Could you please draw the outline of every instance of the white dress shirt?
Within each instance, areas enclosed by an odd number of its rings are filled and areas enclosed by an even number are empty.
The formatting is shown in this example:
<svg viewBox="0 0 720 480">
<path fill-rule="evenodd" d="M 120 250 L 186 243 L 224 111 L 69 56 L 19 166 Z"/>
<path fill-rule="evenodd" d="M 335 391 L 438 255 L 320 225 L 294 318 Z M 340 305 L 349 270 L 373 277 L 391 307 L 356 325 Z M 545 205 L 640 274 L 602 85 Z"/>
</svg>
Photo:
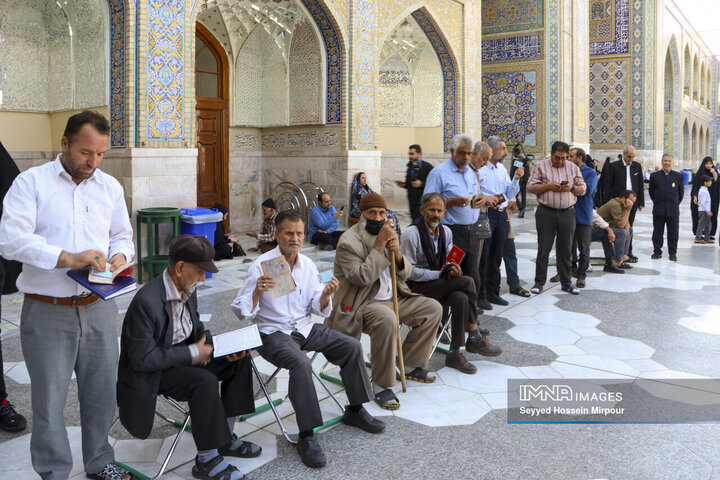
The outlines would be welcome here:
<svg viewBox="0 0 720 480">
<path fill-rule="evenodd" d="M 22 292 L 58 297 L 67 297 L 84 293 L 86 289 L 66 275 L 68 268 L 55 268 L 61 252 L 78 253 L 90 249 L 94 249 L 104 253 L 108 259 L 121 252 L 129 262 L 134 256 L 133 232 L 125 202 L 123 189 L 115 178 L 97 169 L 92 176 L 76 185 L 63 167 L 59 155 L 54 161 L 27 170 L 17 177 L 5 197 L 2 220 L 0 224 L 0 253 L 3 257 L 23 263 L 23 270 L 17 281 L 17 287 Z"/>
<path fill-rule="evenodd" d="M 297 262 L 290 272 L 296 285 L 296 290 L 290 294 L 274 299 L 266 291 L 261 297 L 254 309 L 252 295 L 256 287 L 258 278 L 263 275 L 261 262 L 277 257 L 281 255 L 280 248 L 276 248 L 262 255 L 251 265 L 243 284 L 231 306 L 237 316 L 247 318 L 257 325 L 261 333 L 270 334 L 279 331 L 288 334 L 297 331 L 307 338 L 314 324 L 311 313 L 322 317 L 328 317 L 332 310 L 332 302 L 330 298 L 325 309 L 321 310 L 320 299 L 324 286 L 318 279 L 318 272 L 316 267 L 310 259 L 302 254 L 298 254 Z"/>
<path fill-rule="evenodd" d="M 626 173 L 626 190 L 628 190 L 632 191 L 631 170 L 632 161 L 629 165 L 625 163 Z"/>
<path fill-rule="evenodd" d="M 500 162 L 494 165 L 489 161 L 485 166 L 478 170 L 478 177 L 480 181 L 480 187 L 483 194 L 487 195 L 504 194 L 506 201 L 496 206 L 500 207 L 507 207 L 508 201 L 514 199 L 520 191 L 519 180 L 515 178 L 511 180 L 504 165 Z"/>
</svg>

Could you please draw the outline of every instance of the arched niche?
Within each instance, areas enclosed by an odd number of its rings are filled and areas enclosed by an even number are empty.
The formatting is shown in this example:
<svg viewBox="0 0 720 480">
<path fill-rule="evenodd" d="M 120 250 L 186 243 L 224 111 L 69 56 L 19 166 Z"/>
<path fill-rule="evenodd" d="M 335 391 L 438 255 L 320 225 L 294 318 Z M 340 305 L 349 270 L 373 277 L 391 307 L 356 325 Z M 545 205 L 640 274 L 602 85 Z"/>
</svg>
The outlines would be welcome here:
<svg viewBox="0 0 720 480">
<path fill-rule="evenodd" d="M 688 98 L 690 98 L 691 92 L 690 93 L 691 87 L 692 69 L 690 51 L 689 45 L 686 45 L 684 52 L 684 60 L 683 83 L 683 94 Z"/>
<path fill-rule="evenodd" d="M 686 161 L 692 160 L 690 154 L 691 156 L 691 143 L 689 125 L 686 119 L 683 125 L 683 160 Z"/>
</svg>

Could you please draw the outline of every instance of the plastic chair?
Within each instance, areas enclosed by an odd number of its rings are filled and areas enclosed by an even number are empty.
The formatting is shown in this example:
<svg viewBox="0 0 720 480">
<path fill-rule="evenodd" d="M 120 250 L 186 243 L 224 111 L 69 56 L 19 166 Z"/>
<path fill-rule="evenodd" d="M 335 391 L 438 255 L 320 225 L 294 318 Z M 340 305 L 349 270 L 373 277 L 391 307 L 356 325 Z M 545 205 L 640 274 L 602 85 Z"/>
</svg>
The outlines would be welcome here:
<svg viewBox="0 0 720 480">
<path fill-rule="evenodd" d="M 277 375 L 282 368 L 277 367 L 267 380 L 263 381 L 260 373 L 252 357 L 250 358 L 251 366 L 260 386 L 260 390 L 256 392 L 255 397 L 262 391 L 268 402 L 268 406 L 272 411 L 283 435 L 288 442 L 293 445 L 298 443 L 290 437 L 284 424 L 276 408 L 276 401 L 273 401 L 267 388 L 267 384 L 271 382 Z M 342 403 L 341 403 L 316 371 L 312 368 L 312 374 L 320 383 L 330 396 L 335 402 L 344 414 L 345 409 Z M 315 428 L 316 431 L 339 422 L 343 416 L 339 416 L 325 422 L 320 426 Z M 311 366 L 317 356 L 321 352 L 315 352 L 310 361 Z"/>
<path fill-rule="evenodd" d="M 148 273 L 148 280 L 152 279 L 164 269 L 168 264 L 168 255 L 159 255 L 159 224 L 173 224 L 173 237 L 178 236 L 180 231 L 180 217 L 181 209 L 172 207 L 155 207 L 151 208 L 139 209 L 137 212 L 136 221 L 138 282 L 142 284 L 143 274 L 143 268 L 144 264 Z M 146 232 L 148 254 L 144 258 L 142 255 L 142 232 L 141 227 L 142 223 L 147 225 Z"/>
</svg>

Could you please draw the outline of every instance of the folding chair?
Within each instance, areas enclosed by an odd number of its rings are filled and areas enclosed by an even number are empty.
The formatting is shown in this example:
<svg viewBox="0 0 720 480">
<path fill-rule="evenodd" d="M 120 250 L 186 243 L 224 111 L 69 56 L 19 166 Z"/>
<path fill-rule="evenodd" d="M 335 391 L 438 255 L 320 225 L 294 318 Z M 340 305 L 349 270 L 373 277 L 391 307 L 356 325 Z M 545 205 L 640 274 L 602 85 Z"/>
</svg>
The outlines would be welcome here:
<svg viewBox="0 0 720 480">
<path fill-rule="evenodd" d="M 158 398 L 163 400 L 177 411 L 184 416 L 184 420 L 180 421 L 174 420 L 164 415 L 156 410 L 155 414 L 170 424 L 180 428 L 157 474 L 153 477 L 149 477 L 127 465 L 116 461 L 117 465 L 127 470 L 142 480 L 152 480 L 157 479 L 165 473 L 171 458 L 183 434 L 186 430 L 191 431 L 191 426 L 189 425 L 190 419 L 190 413 L 183 408 L 173 399 L 164 395 L 158 395 Z M 113 422 L 113 427 L 118 423 L 119 417 Z"/>
<path fill-rule="evenodd" d="M 255 398 L 257 398 L 261 390 L 268 402 L 267 405 L 272 411 L 283 435 L 290 444 L 297 444 L 297 442 L 290 437 L 284 424 L 275 406 L 280 403 L 272 399 L 267 389 L 267 384 L 271 382 L 277 375 L 282 368 L 277 367 L 267 380 L 263 381 L 260 373 L 252 357 L 250 359 L 252 368 L 261 388 L 255 394 Z M 314 369 L 311 369 L 313 375 L 323 387 L 330 396 L 335 402 L 344 414 L 345 409 L 343 405 L 338 399 L 321 377 L 322 374 L 318 374 Z M 325 422 L 320 426 L 314 429 L 315 432 L 339 422 L 343 416 L 341 415 Z M 310 360 L 311 366 L 320 352 L 315 352 Z M 247 418 L 251 415 L 244 415 L 243 419 Z M 327 361 L 323 367 L 327 366 Z"/>
<path fill-rule="evenodd" d="M 439 346 L 440 340 L 444 332 L 451 336 L 451 331 L 452 309 L 451 307 L 443 305 L 443 317 L 442 327 L 433 345 L 430 355 L 430 358 L 436 350 L 446 354 L 449 353 L 447 349 Z"/>
</svg>

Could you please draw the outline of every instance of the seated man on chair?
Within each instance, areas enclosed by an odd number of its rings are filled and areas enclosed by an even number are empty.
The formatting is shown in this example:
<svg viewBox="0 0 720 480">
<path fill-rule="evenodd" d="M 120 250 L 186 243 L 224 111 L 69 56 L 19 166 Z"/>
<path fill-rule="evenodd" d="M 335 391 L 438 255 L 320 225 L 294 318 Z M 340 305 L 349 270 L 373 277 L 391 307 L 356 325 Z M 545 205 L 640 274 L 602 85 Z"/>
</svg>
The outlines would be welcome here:
<svg viewBox="0 0 720 480">
<path fill-rule="evenodd" d="M 248 318 L 257 325 L 261 333 L 263 345 L 258 351 L 262 357 L 274 365 L 289 370 L 289 396 L 295 412 L 300 433 L 297 447 L 304 465 L 315 468 L 325 466 L 326 459 L 322 449 L 313 435 L 313 429 L 323 423 L 321 412 L 313 380 L 311 363 L 305 352 L 318 350 L 332 363 L 341 367 L 340 374 L 345 387 L 349 402 L 342 419 L 343 423 L 360 428 L 371 433 L 381 433 L 385 428 L 385 424 L 371 416 L 361 405 L 373 398 L 359 341 L 313 322 L 311 315 L 327 316 L 332 308 L 331 295 L 338 289 L 338 280 L 334 278 L 324 286 L 319 282 L 317 269 L 312 261 L 301 253 L 304 237 L 304 222 L 298 214 L 292 211 L 282 211 L 276 217 L 277 248 L 260 256 L 250 267 L 243 285 L 231 307 L 238 316 Z M 296 291 L 276 298 L 267 292 L 276 285 L 272 275 L 263 274 L 261 262 L 282 256 L 289 265 Z"/>
<path fill-rule="evenodd" d="M 471 277 L 463 275 L 460 266 L 456 263 L 447 263 L 447 256 L 453 247 L 451 230 L 439 222 L 444 218 L 446 207 L 445 198 L 438 193 L 427 193 L 421 196 L 420 212 L 421 216 L 406 229 L 401 244 L 404 257 L 413 267 L 406 283 L 412 292 L 432 298 L 452 308 L 452 334 L 449 351 L 445 360 L 445 365 L 468 374 L 475 374 L 478 368 L 468 361 L 460 351 L 460 347 L 465 345 L 467 352 L 490 356 L 496 356 L 502 353 L 502 349 L 490 343 L 486 336 L 487 332 L 478 330 L 477 297 L 477 290 Z M 465 340 L 466 326 L 469 334 L 467 344 Z"/>
<path fill-rule="evenodd" d="M 139 438 L 147 438 L 153 426 L 157 395 L 161 394 L 189 404 L 193 437 L 198 451 L 192 471 L 193 477 L 203 479 L 240 480 L 243 474 L 225 461 L 224 456 L 253 457 L 260 455 L 262 449 L 257 445 L 240 440 L 232 433 L 237 415 L 254 412 L 251 365 L 247 356 L 250 352 L 242 352 L 219 358 L 212 358 L 213 346 L 206 342 L 206 332 L 199 320 L 196 285 L 205 279 L 205 272 L 218 272 L 212 260 L 215 254 L 212 244 L 204 236 L 180 235 L 170 242 L 168 268 L 139 291 L 130 304 L 123 323 L 118 374 L 118 397 L 120 420 L 129 433 Z M 219 395 L 217 382 L 222 382 Z"/>
<path fill-rule="evenodd" d="M 407 379 L 431 384 L 436 379 L 426 371 L 442 312 L 442 306 L 435 300 L 414 294 L 405 283 L 413 267 L 403 256 L 393 222 L 386 219 L 386 202 L 380 194 L 370 193 L 363 197 L 360 203 L 360 221 L 345 232 L 339 241 L 334 264 L 334 271 L 340 282 L 333 313 L 326 321 L 327 326 L 356 338 L 365 332 L 371 339 L 372 380 L 376 403 L 385 409 L 394 410 L 399 408 L 400 404 L 392 389 L 396 382 L 395 362 L 397 351 L 398 322 L 393 309 L 393 296 L 390 258 L 395 255 L 400 322 L 412 327 L 402 346 Z"/>
</svg>

